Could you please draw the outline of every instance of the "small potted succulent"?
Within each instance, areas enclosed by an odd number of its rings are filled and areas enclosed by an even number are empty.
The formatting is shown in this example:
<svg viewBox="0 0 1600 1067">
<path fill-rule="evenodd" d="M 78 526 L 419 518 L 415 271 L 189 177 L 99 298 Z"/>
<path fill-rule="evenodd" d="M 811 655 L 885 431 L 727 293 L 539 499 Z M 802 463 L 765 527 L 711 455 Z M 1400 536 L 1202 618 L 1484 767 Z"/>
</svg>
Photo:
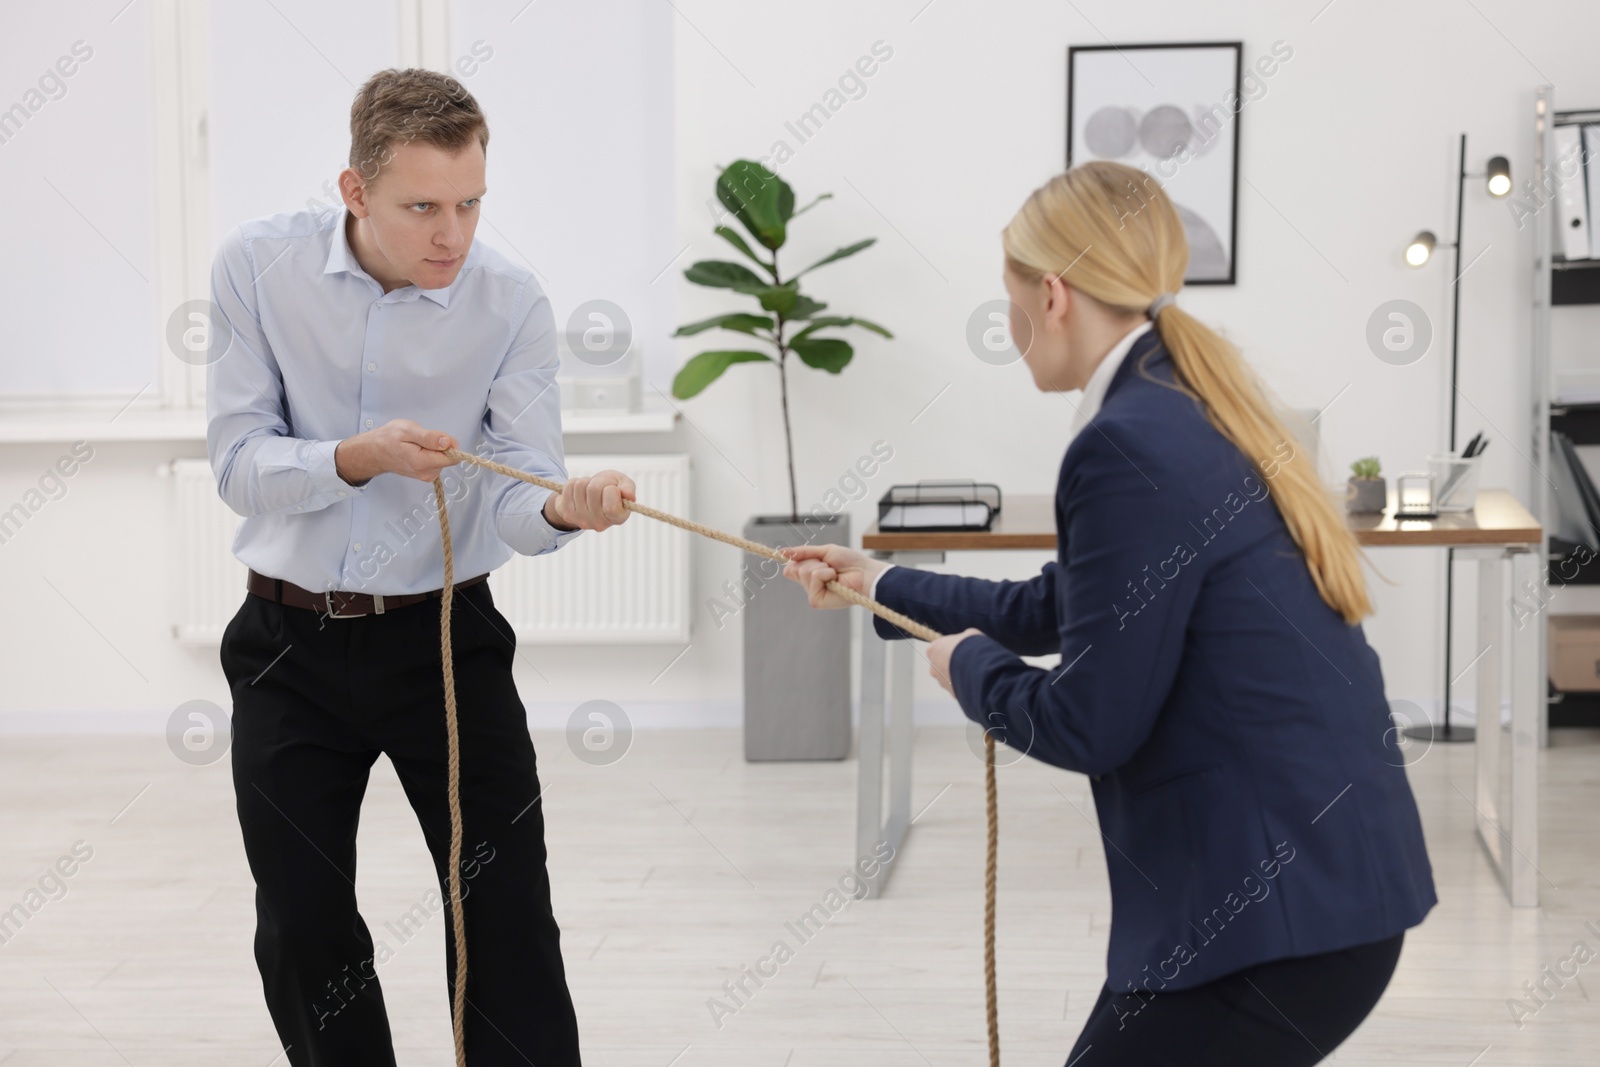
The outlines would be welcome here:
<svg viewBox="0 0 1600 1067">
<path fill-rule="evenodd" d="M 1384 513 L 1387 502 L 1386 480 L 1381 476 L 1379 460 L 1375 457 L 1365 457 L 1351 463 L 1352 475 L 1348 482 L 1349 490 L 1346 502 L 1347 512 L 1354 514 Z"/>
</svg>

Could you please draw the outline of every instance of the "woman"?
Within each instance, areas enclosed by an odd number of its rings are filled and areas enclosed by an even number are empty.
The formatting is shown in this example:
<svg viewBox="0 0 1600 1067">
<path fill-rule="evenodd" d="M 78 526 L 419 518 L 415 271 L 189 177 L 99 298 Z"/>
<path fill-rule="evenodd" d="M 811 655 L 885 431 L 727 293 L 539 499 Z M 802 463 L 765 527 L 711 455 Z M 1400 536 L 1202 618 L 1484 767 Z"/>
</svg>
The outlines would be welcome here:
<svg viewBox="0 0 1600 1067">
<path fill-rule="evenodd" d="M 1418 813 L 1401 764 L 1384 742 L 1391 728 L 1379 662 L 1359 623 L 1371 611 L 1356 544 L 1334 502 L 1235 349 L 1173 302 L 1189 253 L 1176 210 L 1153 179 L 1125 165 L 1094 161 L 1057 176 L 1033 194 L 1002 233 L 1013 337 L 1039 390 L 1084 390 L 1055 491 L 1059 556 L 1030 581 L 990 581 L 892 566 L 841 546 L 789 547 L 785 575 L 804 585 L 815 608 L 847 606 L 823 586 L 836 578 L 946 635 L 927 648 L 931 671 L 971 718 L 1031 757 L 1089 776 L 1104 837 L 1113 909 L 1105 984 L 1068 1061 L 1078 1067 L 1131 1064 L 1305 1065 L 1321 1061 L 1368 1015 L 1392 976 L 1404 934 L 1437 902 Z M 1037 669 L 1019 657 L 1060 652 L 1060 667 Z M 875 615 L 880 636 L 907 636 Z"/>
</svg>

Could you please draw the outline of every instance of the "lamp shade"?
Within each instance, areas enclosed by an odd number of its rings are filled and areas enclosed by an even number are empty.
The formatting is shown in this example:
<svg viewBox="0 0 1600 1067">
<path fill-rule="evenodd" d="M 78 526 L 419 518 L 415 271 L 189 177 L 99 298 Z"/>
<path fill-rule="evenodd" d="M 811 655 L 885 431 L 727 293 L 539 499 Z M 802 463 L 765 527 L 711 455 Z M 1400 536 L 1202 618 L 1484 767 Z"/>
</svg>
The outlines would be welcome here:
<svg viewBox="0 0 1600 1067">
<path fill-rule="evenodd" d="M 1511 190 L 1512 186 L 1511 169 L 1509 161 L 1505 156 L 1494 156 L 1488 161 L 1486 173 L 1486 186 L 1488 194 L 1496 198 L 1504 198 Z"/>
<path fill-rule="evenodd" d="M 1405 248 L 1405 260 L 1409 266 L 1420 268 L 1428 262 L 1437 244 L 1436 236 L 1430 231 L 1422 229 Z"/>
</svg>

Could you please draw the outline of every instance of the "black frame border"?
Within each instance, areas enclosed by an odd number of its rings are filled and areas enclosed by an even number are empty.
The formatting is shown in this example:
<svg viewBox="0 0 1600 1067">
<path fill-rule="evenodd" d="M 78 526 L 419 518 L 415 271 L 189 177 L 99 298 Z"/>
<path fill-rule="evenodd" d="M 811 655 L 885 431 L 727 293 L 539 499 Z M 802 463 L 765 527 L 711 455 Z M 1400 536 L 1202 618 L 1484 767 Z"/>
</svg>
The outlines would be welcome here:
<svg viewBox="0 0 1600 1067">
<path fill-rule="evenodd" d="M 1226 279 L 1184 280 L 1185 285 L 1237 285 L 1238 250 L 1239 188 L 1240 177 L 1239 156 L 1244 105 L 1242 94 L 1242 67 L 1243 45 L 1242 41 L 1202 41 L 1130 44 L 1074 45 L 1068 47 L 1066 89 L 1066 165 L 1069 170 L 1072 165 L 1073 93 L 1076 54 L 1080 52 L 1119 52 L 1182 49 L 1188 50 L 1230 48 L 1234 50 L 1234 94 L 1240 105 L 1234 114 L 1235 130 L 1233 150 L 1232 197 L 1230 212 L 1230 240 L 1229 271 Z"/>
</svg>

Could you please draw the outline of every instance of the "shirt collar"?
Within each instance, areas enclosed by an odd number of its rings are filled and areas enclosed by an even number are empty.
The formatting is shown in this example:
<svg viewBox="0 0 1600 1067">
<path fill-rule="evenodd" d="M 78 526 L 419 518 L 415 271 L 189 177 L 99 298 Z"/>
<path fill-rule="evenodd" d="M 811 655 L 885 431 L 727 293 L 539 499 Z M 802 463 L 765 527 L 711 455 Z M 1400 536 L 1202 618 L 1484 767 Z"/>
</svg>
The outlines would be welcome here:
<svg viewBox="0 0 1600 1067">
<path fill-rule="evenodd" d="M 330 247 L 323 274 L 347 272 L 369 280 L 381 289 L 381 285 L 361 267 L 349 243 L 347 227 L 350 216 L 348 207 L 341 205 L 330 240 Z M 437 289 L 421 289 L 413 285 L 400 287 L 385 295 L 395 302 L 412 301 L 420 295 L 428 298 L 441 307 L 448 308 L 452 292 L 469 270 L 474 268 L 478 261 L 478 243 L 475 237 L 461 268 L 450 286 Z"/>
<path fill-rule="evenodd" d="M 1139 338 L 1151 330 L 1154 321 L 1147 319 L 1126 333 L 1110 350 L 1091 374 L 1090 378 L 1083 388 L 1074 423 L 1074 430 L 1080 430 L 1098 413 L 1112 379 L 1128 353 Z"/>
</svg>

